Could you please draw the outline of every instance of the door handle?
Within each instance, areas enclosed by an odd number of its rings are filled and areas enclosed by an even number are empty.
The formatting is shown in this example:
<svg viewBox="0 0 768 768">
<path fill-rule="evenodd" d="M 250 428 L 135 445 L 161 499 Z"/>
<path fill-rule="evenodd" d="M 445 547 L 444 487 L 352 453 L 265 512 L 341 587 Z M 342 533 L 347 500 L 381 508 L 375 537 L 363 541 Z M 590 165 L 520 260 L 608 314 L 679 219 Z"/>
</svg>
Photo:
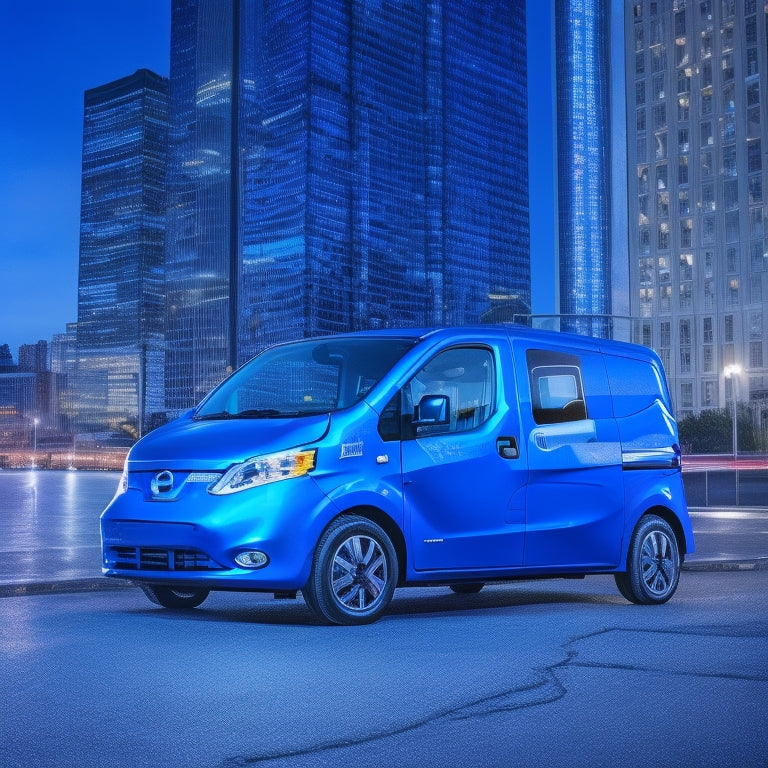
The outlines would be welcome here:
<svg viewBox="0 0 768 768">
<path fill-rule="evenodd" d="M 519 459 L 520 454 L 516 438 L 514 436 L 510 437 L 498 437 L 496 443 L 497 450 L 500 456 L 505 459 Z"/>
</svg>

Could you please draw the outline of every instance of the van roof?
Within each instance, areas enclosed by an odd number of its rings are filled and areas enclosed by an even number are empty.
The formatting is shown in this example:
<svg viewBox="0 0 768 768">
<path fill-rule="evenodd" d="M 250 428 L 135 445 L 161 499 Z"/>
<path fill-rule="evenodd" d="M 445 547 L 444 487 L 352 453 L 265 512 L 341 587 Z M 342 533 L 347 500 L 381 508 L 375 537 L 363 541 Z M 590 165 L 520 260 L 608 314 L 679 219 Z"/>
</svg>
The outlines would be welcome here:
<svg viewBox="0 0 768 768">
<path fill-rule="evenodd" d="M 530 342 L 575 348 L 638 358 L 656 358 L 656 353 L 650 348 L 627 342 L 593 337 L 558 331 L 531 328 L 525 325 L 510 324 L 476 325 L 446 327 L 394 328 L 365 330 L 339 335 L 349 337 L 408 338 L 416 340 L 429 338 L 436 341 L 453 338 L 460 342 L 478 341 L 484 336 L 503 336 Z"/>
</svg>

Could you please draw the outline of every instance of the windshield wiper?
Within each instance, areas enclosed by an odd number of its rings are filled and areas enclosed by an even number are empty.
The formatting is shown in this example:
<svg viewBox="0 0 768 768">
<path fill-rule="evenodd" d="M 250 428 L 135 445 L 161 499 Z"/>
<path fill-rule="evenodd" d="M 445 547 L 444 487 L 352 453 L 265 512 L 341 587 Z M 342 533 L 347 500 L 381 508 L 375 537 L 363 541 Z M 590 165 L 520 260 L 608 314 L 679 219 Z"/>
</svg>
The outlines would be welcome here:
<svg viewBox="0 0 768 768">
<path fill-rule="evenodd" d="M 261 409 L 246 409 L 240 412 L 232 413 L 226 410 L 214 413 L 197 415 L 193 418 L 197 420 L 214 420 L 270 418 L 285 417 L 294 417 L 302 414 L 297 411 L 285 412 L 275 409 L 267 408 Z"/>
<path fill-rule="evenodd" d="M 220 412 L 198 415 L 197 414 L 193 416 L 194 420 L 223 420 L 228 419 L 234 416 L 225 410 Z"/>
</svg>

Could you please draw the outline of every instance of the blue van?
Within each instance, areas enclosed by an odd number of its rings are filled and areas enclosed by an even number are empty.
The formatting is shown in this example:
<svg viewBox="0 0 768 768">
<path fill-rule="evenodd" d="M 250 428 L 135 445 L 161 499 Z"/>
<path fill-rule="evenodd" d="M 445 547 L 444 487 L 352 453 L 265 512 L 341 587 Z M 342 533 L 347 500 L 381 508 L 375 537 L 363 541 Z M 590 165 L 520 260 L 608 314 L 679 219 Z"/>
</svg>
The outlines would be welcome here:
<svg viewBox="0 0 768 768">
<path fill-rule="evenodd" d="M 270 347 L 222 382 L 197 407 L 144 437 L 130 451 L 117 493 L 101 517 L 104 575 L 137 582 L 151 601 L 168 608 L 196 608 L 213 589 L 263 591 L 294 598 L 298 589 L 321 620 L 339 625 L 373 622 L 385 612 L 397 586 L 442 584 L 459 593 L 477 592 L 489 581 L 612 573 L 622 595 L 638 604 L 665 603 L 677 589 L 682 560 L 695 546 L 682 485 L 678 436 L 662 365 L 651 349 L 629 344 L 511 326 L 375 331 L 304 340 Z"/>
</svg>

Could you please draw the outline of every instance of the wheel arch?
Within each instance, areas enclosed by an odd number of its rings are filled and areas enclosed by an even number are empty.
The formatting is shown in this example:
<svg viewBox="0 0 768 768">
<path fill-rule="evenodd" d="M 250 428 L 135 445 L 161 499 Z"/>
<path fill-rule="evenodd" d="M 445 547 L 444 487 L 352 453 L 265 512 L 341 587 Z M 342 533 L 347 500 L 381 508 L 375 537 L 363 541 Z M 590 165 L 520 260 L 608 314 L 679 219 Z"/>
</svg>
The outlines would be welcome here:
<svg viewBox="0 0 768 768">
<path fill-rule="evenodd" d="M 662 505 L 656 505 L 646 510 L 639 518 L 636 525 L 637 526 L 644 517 L 648 515 L 654 515 L 662 519 L 669 524 L 675 534 L 681 559 L 687 554 L 686 538 L 683 526 L 678 516 L 669 508 Z"/>
<path fill-rule="evenodd" d="M 325 527 L 323 533 L 337 518 L 349 516 L 359 516 L 367 519 L 381 527 L 389 538 L 395 550 L 398 561 L 398 583 L 402 584 L 405 579 L 406 568 L 407 550 L 404 534 L 396 522 L 384 511 L 376 507 L 368 505 L 361 505 L 345 509 L 329 521 Z"/>
</svg>

